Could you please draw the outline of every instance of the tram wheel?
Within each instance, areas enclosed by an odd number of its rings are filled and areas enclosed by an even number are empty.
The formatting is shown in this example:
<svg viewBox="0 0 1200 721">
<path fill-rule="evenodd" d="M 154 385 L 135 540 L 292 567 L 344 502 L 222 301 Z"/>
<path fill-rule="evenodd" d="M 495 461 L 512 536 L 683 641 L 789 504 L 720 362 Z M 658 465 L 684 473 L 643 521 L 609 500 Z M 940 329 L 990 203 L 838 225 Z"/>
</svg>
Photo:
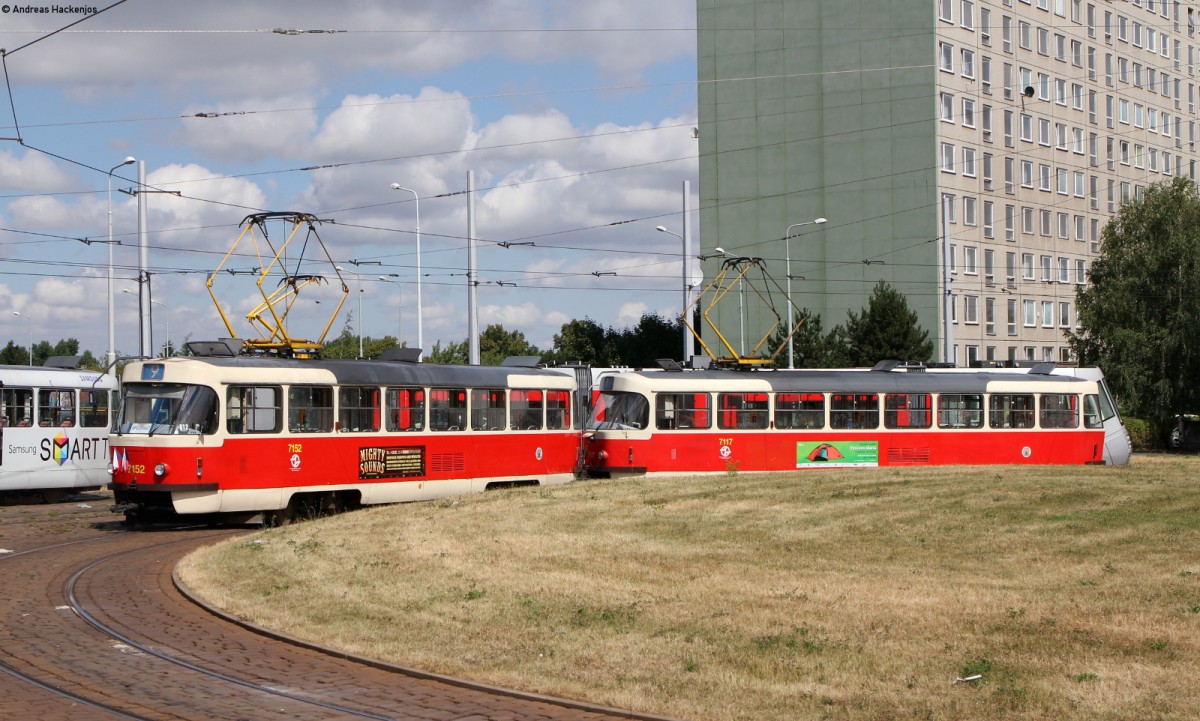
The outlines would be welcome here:
<svg viewBox="0 0 1200 721">
<path fill-rule="evenodd" d="M 293 498 L 286 507 L 276 510 L 263 512 L 263 527 L 277 527 L 289 525 L 295 522 L 296 518 L 296 511 Z"/>
</svg>

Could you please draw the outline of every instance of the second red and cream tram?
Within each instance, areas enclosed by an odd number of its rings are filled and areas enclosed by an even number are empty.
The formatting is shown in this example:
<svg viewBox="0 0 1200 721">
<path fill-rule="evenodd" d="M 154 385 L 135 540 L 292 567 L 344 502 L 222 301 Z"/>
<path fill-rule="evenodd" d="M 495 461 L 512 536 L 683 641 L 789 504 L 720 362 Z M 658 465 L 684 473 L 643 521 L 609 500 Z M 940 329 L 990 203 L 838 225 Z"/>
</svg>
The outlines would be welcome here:
<svg viewBox="0 0 1200 721">
<path fill-rule="evenodd" d="M 1129 460 L 1130 442 L 1098 369 L 1055 369 L 1052 364 L 1017 370 L 909 369 L 886 363 L 874 369 L 745 371 L 701 370 L 625 372 L 604 377 L 585 435 L 585 466 L 591 475 L 610 476 L 745 471 L 772 471 L 811 468 L 965 464 L 1124 464 Z"/>
</svg>

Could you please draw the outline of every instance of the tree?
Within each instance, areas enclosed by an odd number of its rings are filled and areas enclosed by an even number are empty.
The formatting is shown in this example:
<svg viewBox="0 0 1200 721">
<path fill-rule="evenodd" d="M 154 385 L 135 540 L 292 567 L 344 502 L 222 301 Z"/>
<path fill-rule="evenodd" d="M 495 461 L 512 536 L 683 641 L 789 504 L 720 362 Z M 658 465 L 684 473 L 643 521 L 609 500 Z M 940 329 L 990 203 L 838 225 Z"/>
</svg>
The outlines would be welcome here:
<svg viewBox="0 0 1200 721">
<path fill-rule="evenodd" d="M 933 344 L 926 331 L 919 326 L 917 314 L 909 309 L 904 295 L 889 286 L 886 282 L 881 280 L 875 287 L 866 307 L 857 315 L 850 311 L 844 328 L 847 346 L 849 364 L 858 367 L 872 366 L 880 360 L 891 359 L 906 361 L 925 361 L 931 358 L 933 351 Z"/>
<path fill-rule="evenodd" d="M 656 360 L 662 358 L 677 358 L 682 354 L 682 319 L 665 319 L 658 315 L 649 313 L 643 315 L 635 327 L 622 331 L 611 331 L 612 343 L 616 351 L 616 361 L 620 364 L 635 367 L 657 367 Z"/>
<path fill-rule="evenodd" d="M 1067 332 L 1068 341 L 1082 365 L 1099 365 L 1127 413 L 1149 420 L 1161 429 L 1176 414 L 1200 409 L 1200 357 L 1193 334 L 1200 319 L 1200 200 L 1195 183 L 1183 176 L 1148 187 L 1141 199 L 1122 204 L 1116 216 L 1104 228 L 1100 255 L 1093 262 L 1088 273 L 1089 284 L 1077 289 L 1077 319 L 1081 329 Z"/>
<path fill-rule="evenodd" d="M 506 332 L 501 324 L 491 324 L 480 335 L 479 343 L 480 361 L 481 365 L 499 365 L 509 356 L 535 356 L 540 359 L 542 351 L 528 342 L 521 331 Z"/>
<path fill-rule="evenodd" d="M 433 363 L 467 365 L 469 360 L 469 348 L 467 342 L 457 343 L 451 342 L 443 349 L 439 340 L 433 344 L 433 348 L 422 356 L 426 362 Z"/>
<path fill-rule="evenodd" d="M 611 336 L 605 329 L 590 319 L 573 320 L 563 325 L 560 333 L 553 337 L 553 349 L 548 358 L 561 363 L 578 362 L 597 367 L 604 367 L 616 365 L 616 356 Z"/>
<path fill-rule="evenodd" d="M 838 367 L 845 355 L 841 350 L 837 342 L 839 336 L 824 333 L 820 315 L 814 313 L 809 309 L 805 308 L 797 311 L 794 323 L 795 332 L 792 337 L 794 368 L 825 368 Z M 776 358 L 776 367 L 786 367 L 788 358 L 786 342 L 787 330 L 786 326 L 779 329 L 770 342 L 770 349 L 782 348 Z"/>
</svg>

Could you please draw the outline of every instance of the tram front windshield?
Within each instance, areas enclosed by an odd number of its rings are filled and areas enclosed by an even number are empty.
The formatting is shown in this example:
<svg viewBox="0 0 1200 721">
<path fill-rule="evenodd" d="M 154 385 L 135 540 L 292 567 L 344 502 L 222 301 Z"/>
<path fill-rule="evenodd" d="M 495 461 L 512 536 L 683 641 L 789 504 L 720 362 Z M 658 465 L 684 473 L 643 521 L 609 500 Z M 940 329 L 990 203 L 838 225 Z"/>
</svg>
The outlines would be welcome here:
<svg viewBox="0 0 1200 721">
<path fill-rule="evenodd" d="M 649 420 L 649 401 L 645 396 L 634 393 L 605 391 L 600 394 L 594 404 L 587 428 L 595 430 L 626 429 L 639 429 L 646 428 Z"/>
<path fill-rule="evenodd" d="M 177 384 L 128 383 L 123 386 L 121 407 L 116 427 L 117 434 L 185 434 L 190 435 L 215 433 L 218 426 L 218 397 L 212 389 L 204 386 Z"/>
</svg>

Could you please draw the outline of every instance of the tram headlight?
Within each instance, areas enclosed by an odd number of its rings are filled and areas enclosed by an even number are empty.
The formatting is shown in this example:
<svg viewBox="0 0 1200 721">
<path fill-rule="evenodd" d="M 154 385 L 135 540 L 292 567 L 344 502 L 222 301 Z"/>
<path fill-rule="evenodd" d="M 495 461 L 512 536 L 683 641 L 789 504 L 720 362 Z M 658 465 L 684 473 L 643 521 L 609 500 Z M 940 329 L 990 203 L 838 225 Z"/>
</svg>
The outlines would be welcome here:
<svg viewBox="0 0 1200 721">
<path fill-rule="evenodd" d="M 607 461 L 608 457 L 608 452 L 604 450 L 600 450 L 597 455 L 598 460 L 602 462 Z"/>
<path fill-rule="evenodd" d="M 168 465 L 164 463 L 160 463 L 155 465 L 154 469 L 154 473 L 155 477 L 159 479 L 163 478 L 167 476 L 170 470 Z"/>
</svg>

